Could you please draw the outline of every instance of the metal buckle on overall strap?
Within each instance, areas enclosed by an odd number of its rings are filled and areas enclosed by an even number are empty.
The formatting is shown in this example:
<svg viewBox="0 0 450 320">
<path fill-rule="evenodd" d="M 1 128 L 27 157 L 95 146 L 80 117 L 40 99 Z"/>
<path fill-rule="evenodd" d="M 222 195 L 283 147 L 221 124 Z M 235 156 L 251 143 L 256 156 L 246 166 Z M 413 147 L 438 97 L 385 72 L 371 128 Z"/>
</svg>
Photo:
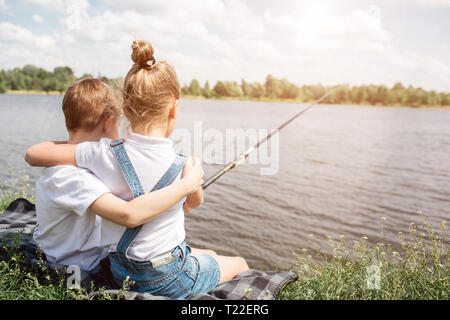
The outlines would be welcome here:
<svg viewBox="0 0 450 320">
<path fill-rule="evenodd" d="M 110 146 L 114 148 L 114 147 L 124 143 L 125 141 L 125 139 L 121 138 L 120 139 L 113 141 L 111 141 Z"/>
</svg>

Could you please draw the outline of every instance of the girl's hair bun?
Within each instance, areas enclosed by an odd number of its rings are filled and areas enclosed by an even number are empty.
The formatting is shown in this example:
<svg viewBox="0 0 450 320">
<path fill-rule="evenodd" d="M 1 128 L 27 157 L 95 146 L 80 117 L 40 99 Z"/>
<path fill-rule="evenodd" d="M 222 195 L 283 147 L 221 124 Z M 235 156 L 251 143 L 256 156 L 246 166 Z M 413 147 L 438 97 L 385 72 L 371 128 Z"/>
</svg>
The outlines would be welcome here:
<svg viewBox="0 0 450 320">
<path fill-rule="evenodd" d="M 155 61 L 154 54 L 154 50 L 150 43 L 144 40 L 135 40 L 132 45 L 132 49 L 133 49 L 131 57 L 133 61 L 137 64 L 141 66 L 145 66 L 149 67 L 151 65 L 154 65 Z M 152 62 L 149 66 L 148 62 Z"/>
</svg>

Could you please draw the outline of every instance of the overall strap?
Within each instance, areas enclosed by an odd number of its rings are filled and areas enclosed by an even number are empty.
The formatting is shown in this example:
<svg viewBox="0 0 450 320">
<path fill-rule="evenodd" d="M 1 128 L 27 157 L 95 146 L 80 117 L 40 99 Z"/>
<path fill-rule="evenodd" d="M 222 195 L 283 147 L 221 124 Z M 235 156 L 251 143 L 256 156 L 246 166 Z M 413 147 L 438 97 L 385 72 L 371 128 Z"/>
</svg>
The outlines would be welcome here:
<svg viewBox="0 0 450 320">
<path fill-rule="evenodd" d="M 109 145 L 113 148 L 114 154 L 117 160 L 123 176 L 129 187 L 132 193 L 134 198 L 144 194 L 144 191 L 135 171 L 133 166 L 124 147 L 123 143 L 125 139 L 121 138 L 113 142 Z"/>
<path fill-rule="evenodd" d="M 121 139 L 111 142 L 111 147 L 112 147 L 120 168 L 124 177 L 132 192 L 134 197 L 144 194 L 144 192 L 141 184 L 133 166 L 127 154 L 123 144 L 124 139 Z M 173 183 L 183 168 L 185 161 L 185 157 L 176 153 L 175 159 L 169 168 L 152 189 L 151 192 L 161 189 Z M 130 245 L 140 230 L 142 225 L 132 228 L 127 228 L 118 243 L 116 251 L 118 254 L 128 259 L 127 252 Z"/>
</svg>

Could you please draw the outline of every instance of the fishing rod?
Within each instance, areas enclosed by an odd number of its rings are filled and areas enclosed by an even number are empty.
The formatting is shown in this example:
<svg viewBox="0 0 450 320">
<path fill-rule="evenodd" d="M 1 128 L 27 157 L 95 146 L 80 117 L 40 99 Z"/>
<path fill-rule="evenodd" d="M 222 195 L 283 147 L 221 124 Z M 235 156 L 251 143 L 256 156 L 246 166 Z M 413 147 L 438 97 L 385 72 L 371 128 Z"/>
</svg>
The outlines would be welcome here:
<svg viewBox="0 0 450 320">
<path fill-rule="evenodd" d="M 277 133 L 289 124 L 308 110 L 325 99 L 337 90 L 338 86 L 312 103 L 307 107 L 289 119 L 278 127 L 278 128 L 271 132 L 265 137 L 260 140 L 253 146 L 243 153 L 236 159 L 228 164 L 214 175 L 202 184 L 202 189 L 204 190 L 210 185 L 216 181 L 221 177 L 227 172 L 232 169 L 238 165 L 248 157 L 250 153 L 257 149 L 262 144 L 268 140 L 276 133 Z"/>
</svg>

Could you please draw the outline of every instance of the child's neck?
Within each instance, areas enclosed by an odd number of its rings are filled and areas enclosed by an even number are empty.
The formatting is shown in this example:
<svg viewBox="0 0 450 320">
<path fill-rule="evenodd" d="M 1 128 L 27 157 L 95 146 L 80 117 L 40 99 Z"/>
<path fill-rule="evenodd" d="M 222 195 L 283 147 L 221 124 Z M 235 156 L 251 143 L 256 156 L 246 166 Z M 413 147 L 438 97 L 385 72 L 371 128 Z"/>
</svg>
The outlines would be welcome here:
<svg viewBox="0 0 450 320">
<path fill-rule="evenodd" d="M 167 127 L 151 127 L 147 128 L 137 127 L 138 128 L 133 128 L 132 131 L 137 134 L 150 137 L 165 138 L 168 136 Z"/>
<path fill-rule="evenodd" d="M 69 135 L 68 144 L 77 144 L 88 141 L 99 141 L 103 136 L 98 133 L 94 131 L 90 131 L 78 130 L 74 132 L 70 130 Z"/>
</svg>

